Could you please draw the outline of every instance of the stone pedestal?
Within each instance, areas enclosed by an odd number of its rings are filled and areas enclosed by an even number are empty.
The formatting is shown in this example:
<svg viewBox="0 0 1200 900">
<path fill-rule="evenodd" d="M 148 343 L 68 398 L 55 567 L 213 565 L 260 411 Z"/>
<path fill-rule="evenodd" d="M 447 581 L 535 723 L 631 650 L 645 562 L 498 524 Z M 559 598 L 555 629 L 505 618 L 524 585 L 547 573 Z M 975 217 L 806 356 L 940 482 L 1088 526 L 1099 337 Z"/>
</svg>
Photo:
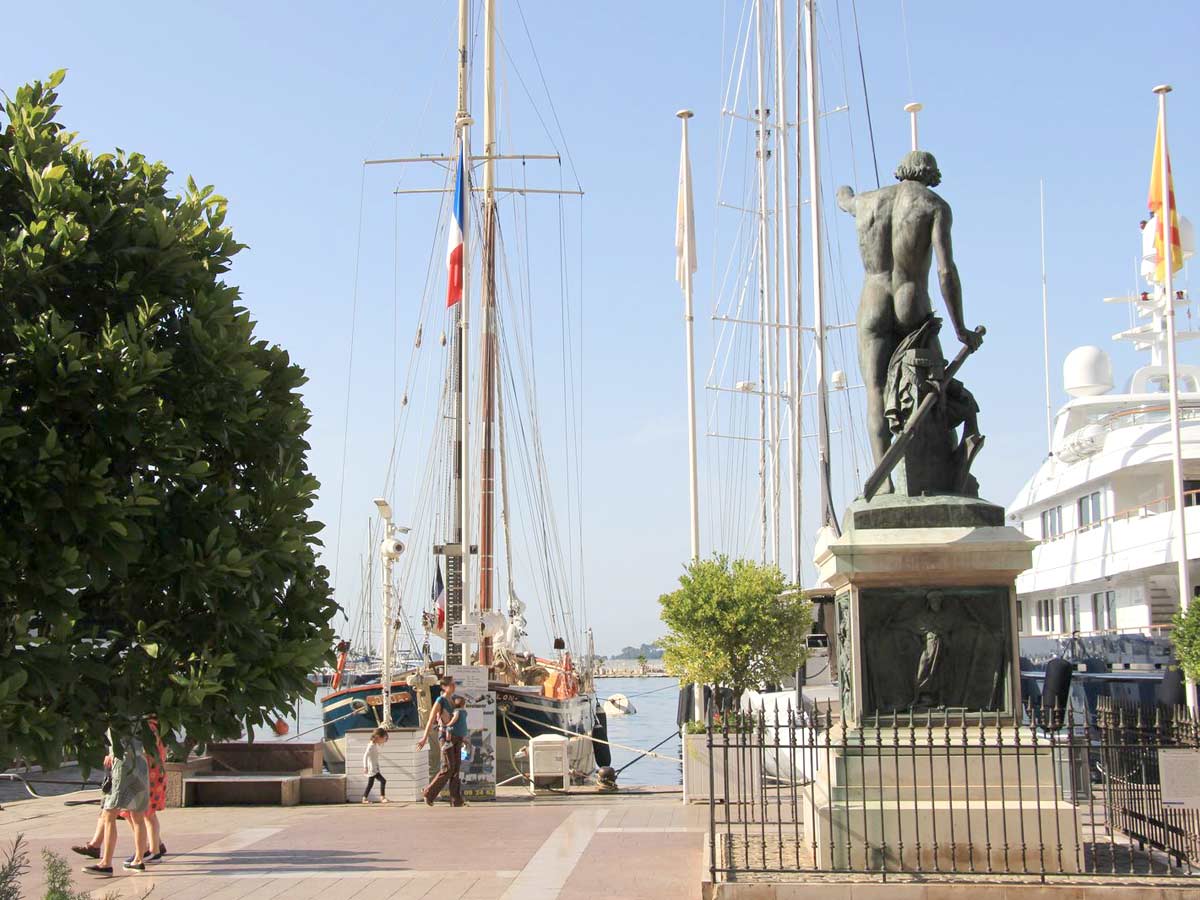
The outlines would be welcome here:
<svg viewBox="0 0 1200 900">
<path fill-rule="evenodd" d="M 973 871 L 1075 871 L 1078 853 L 1072 807 L 1057 796 L 1051 746 L 1020 727 L 1014 577 L 1029 567 L 1035 542 L 1005 523 L 1002 508 L 978 499 L 954 496 L 914 497 L 882 494 L 870 502 L 856 501 L 847 512 L 843 535 L 820 543 L 815 560 L 823 583 L 835 591 L 836 637 L 842 720 L 808 792 L 808 808 L 821 866 L 907 869 Z"/>
<path fill-rule="evenodd" d="M 881 715 L 915 712 L 974 716 L 1000 713 L 1011 722 L 1019 703 L 1014 582 L 1016 575 L 1029 567 L 1035 543 L 1017 529 L 1005 526 L 1003 508 L 976 499 L 950 496 L 914 498 L 883 494 L 868 503 L 859 499 L 848 510 L 842 536 L 819 544 L 815 560 L 822 583 L 835 590 L 837 657 L 843 721 L 856 726 Z"/>
<path fill-rule="evenodd" d="M 1036 739 L 1027 729 L 944 725 L 930 730 L 921 719 L 921 727 L 895 726 L 836 729 L 816 778 L 804 788 L 805 832 L 816 839 L 816 867 L 826 869 L 968 872 L 1075 872 L 1079 870 L 1078 833 L 1072 805 L 1061 800 L 1050 742 Z"/>
</svg>

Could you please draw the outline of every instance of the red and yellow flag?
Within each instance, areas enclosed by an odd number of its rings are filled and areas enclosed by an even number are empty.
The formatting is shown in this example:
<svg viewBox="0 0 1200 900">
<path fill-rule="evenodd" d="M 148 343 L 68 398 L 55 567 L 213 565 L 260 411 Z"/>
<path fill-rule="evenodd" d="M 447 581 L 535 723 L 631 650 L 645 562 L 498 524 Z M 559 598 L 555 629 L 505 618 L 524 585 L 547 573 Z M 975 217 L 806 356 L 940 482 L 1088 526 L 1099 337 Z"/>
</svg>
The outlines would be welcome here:
<svg viewBox="0 0 1200 900">
<path fill-rule="evenodd" d="M 1169 198 L 1169 221 L 1171 273 L 1182 269 L 1183 257 L 1177 211 L 1168 152 L 1165 177 L 1162 171 L 1164 132 L 1161 110 L 1157 128 L 1148 202 L 1149 211 L 1155 215 L 1155 235 L 1156 269 L 1155 280 L 1160 283 L 1164 282 L 1166 275 L 1165 265 L 1166 261 L 1164 227 L 1166 223 L 1163 214 L 1164 191 Z"/>
</svg>

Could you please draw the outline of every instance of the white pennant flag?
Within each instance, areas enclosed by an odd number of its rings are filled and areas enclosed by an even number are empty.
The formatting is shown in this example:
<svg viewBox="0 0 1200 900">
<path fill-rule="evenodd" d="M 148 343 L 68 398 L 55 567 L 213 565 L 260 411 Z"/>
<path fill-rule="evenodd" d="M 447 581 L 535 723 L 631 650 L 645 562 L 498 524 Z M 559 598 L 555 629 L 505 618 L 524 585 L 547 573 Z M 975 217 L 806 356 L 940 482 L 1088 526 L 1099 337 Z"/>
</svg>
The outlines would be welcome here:
<svg viewBox="0 0 1200 900">
<path fill-rule="evenodd" d="M 676 280 L 683 285 L 685 272 L 690 275 L 697 270 L 697 262 L 695 246 L 695 231 L 691 176 L 686 125 L 682 137 L 677 207 L 676 238 Z"/>
</svg>

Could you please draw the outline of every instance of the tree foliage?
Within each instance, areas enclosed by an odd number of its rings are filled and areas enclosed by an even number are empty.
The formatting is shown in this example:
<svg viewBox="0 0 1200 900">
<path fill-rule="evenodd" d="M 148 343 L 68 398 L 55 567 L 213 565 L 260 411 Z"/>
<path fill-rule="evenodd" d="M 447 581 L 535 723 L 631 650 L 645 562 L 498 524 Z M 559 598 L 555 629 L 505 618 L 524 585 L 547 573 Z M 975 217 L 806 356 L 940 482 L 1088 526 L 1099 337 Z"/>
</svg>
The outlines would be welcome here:
<svg viewBox="0 0 1200 900">
<path fill-rule="evenodd" d="M 775 682 L 793 674 L 806 657 L 806 637 L 812 625 L 811 604 L 797 593 L 785 593 L 789 587 L 780 569 L 744 560 L 732 561 L 725 556 L 692 562 L 680 578 L 680 589 L 660 597 L 661 617 L 670 633 L 657 644 L 663 648 L 665 669 L 683 680 L 728 687 L 737 692 Z"/>
<path fill-rule="evenodd" d="M 1194 682 L 1200 682 L 1200 602 L 1194 600 L 1184 612 L 1177 612 L 1174 617 L 1174 627 L 1171 637 L 1177 659 L 1187 679 Z"/>
<path fill-rule="evenodd" d="M 57 121 L 59 72 L 6 98 L 0 138 L 0 599 L 0 758 L 53 763 L 64 749 L 94 766 L 102 757 L 105 728 L 141 728 L 156 715 L 167 741 L 237 737 L 245 726 L 265 723 L 301 696 L 313 695 L 306 675 L 331 656 L 333 602 L 316 553 L 320 524 L 307 518 L 318 485 L 306 466 L 308 415 L 299 392 L 306 379 L 284 350 L 259 339 L 237 290 L 222 278 L 241 246 L 225 224 L 226 200 L 189 180 L 181 197 L 169 194 L 167 166 L 124 151 L 94 155 Z"/>
</svg>

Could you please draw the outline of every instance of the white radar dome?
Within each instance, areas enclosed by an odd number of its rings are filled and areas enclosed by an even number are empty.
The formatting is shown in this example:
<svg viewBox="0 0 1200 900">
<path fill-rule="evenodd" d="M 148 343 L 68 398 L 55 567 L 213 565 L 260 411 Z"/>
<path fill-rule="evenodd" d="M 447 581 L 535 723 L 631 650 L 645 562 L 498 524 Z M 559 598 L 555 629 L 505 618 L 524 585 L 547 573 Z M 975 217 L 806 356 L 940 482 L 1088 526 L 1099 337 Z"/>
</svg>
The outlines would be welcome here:
<svg viewBox="0 0 1200 900">
<path fill-rule="evenodd" d="M 1064 390 L 1072 397 L 1081 397 L 1101 395 L 1111 390 L 1113 386 L 1112 364 L 1108 354 L 1099 347 L 1089 345 L 1076 348 L 1068 354 L 1063 365 Z"/>
</svg>

